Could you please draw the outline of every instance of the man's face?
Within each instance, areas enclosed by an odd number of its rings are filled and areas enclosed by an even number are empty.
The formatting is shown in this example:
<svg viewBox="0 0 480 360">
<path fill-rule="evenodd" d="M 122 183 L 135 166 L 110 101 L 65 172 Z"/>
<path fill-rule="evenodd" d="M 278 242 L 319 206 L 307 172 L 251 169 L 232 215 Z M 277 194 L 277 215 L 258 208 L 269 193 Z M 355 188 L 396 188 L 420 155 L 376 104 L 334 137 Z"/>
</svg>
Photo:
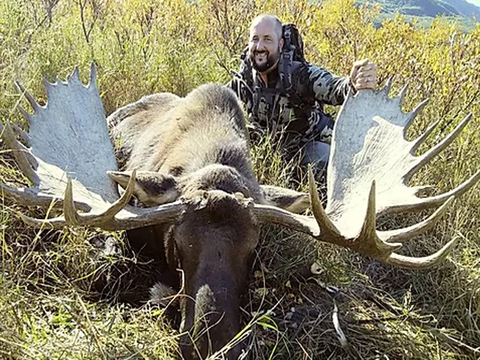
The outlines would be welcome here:
<svg viewBox="0 0 480 360">
<path fill-rule="evenodd" d="M 283 46 L 283 39 L 277 35 L 274 22 L 267 19 L 264 20 L 252 27 L 250 31 L 249 49 L 249 53 L 252 65 L 256 70 L 262 73 L 267 71 L 276 65 L 279 59 L 281 50 Z"/>
</svg>

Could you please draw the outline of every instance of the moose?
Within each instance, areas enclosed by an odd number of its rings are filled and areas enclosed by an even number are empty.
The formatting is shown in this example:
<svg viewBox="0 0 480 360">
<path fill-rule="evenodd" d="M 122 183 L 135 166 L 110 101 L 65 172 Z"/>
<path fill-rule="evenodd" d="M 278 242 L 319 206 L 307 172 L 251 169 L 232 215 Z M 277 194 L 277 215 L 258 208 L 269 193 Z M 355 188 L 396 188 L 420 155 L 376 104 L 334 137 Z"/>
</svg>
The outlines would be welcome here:
<svg viewBox="0 0 480 360">
<path fill-rule="evenodd" d="M 183 274 L 181 305 L 181 349 L 185 359 L 199 359 L 219 355 L 240 329 L 239 298 L 245 289 L 252 257 L 259 240 L 259 227 L 263 224 L 277 224 L 309 235 L 315 240 L 346 247 L 387 264 L 409 269 L 422 269 L 436 265 L 445 258 L 454 245 L 455 238 L 433 255 L 417 258 L 396 253 L 404 242 L 431 228 L 455 198 L 469 190 L 480 179 L 480 171 L 452 191 L 429 197 L 418 197 L 425 187 L 408 187 L 407 183 L 414 173 L 450 144 L 472 118 L 468 115 L 444 140 L 422 155 L 415 157 L 415 151 L 436 126 L 432 126 L 413 142 L 406 139 L 406 130 L 427 102 L 423 102 L 410 113 L 404 113 L 401 109 L 406 86 L 396 98 L 388 98 L 391 81 L 380 91 L 367 90 L 349 95 L 337 118 L 333 137 L 331 158 L 327 172 L 327 203 L 324 209 L 319 198 L 313 174 L 309 169 L 309 194 L 258 184 L 251 166 L 244 114 L 235 94 L 221 85 L 209 84 L 200 86 L 183 98 L 167 93 L 151 95 L 119 109 L 106 119 L 96 83 L 96 70 L 92 64 L 89 86 L 82 84 L 77 67 L 65 82 L 46 83 L 48 104 L 41 107 L 23 87 L 18 86 L 34 110 L 34 115 L 18 107 L 31 126 L 28 133 L 7 122 L 0 128 L 5 145 L 10 148 L 21 171 L 34 185 L 30 188 L 18 188 L 0 183 L 3 193 L 21 204 L 49 208 L 53 205 L 63 208 L 63 216 L 41 219 L 20 215 L 26 223 L 36 227 L 86 226 L 108 230 L 127 230 L 128 236 L 137 241 L 153 242 L 171 271 L 180 268 Z M 416 211 L 437 208 L 427 219 L 409 227 L 382 231 L 376 229 L 376 218 L 386 214 Z M 227 349 L 226 358 L 237 359 L 245 347 L 241 343 Z M 313 216 L 300 215 L 307 207 L 311 207 Z"/>
</svg>

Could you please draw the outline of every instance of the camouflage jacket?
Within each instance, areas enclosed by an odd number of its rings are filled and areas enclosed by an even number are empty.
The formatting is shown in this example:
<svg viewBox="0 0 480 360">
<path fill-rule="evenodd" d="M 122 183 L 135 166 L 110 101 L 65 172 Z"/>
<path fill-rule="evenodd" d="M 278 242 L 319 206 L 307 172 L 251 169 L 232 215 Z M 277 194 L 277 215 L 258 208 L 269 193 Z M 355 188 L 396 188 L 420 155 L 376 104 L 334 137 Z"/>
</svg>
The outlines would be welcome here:
<svg viewBox="0 0 480 360">
<path fill-rule="evenodd" d="M 330 117 L 323 112 L 324 104 L 333 105 L 342 105 L 350 88 L 350 82 L 348 77 L 339 77 L 321 68 L 303 62 L 293 61 L 291 69 L 291 82 L 293 94 L 286 95 L 280 80 L 279 67 L 268 75 L 268 84 L 264 83 L 259 74 L 254 70 L 250 72 L 250 78 L 245 78 L 241 67 L 239 75 L 244 78 L 236 77 L 226 85 L 234 90 L 245 105 L 249 118 L 250 128 L 260 129 L 262 133 L 270 133 L 272 141 L 282 141 L 282 146 L 296 150 L 309 141 L 314 140 L 329 142 L 331 135 L 331 129 L 326 129 L 326 123 L 333 123 Z"/>
</svg>

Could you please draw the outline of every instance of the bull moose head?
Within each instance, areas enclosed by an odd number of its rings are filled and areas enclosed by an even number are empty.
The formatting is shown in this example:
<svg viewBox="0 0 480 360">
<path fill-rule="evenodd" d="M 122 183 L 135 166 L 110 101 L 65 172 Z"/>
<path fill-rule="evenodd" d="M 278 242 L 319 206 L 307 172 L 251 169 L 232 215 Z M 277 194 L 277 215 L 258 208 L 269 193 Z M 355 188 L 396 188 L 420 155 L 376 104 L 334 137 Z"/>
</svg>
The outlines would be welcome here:
<svg viewBox="0 0 480 360">
<path fill-rule="evenodd" d="M 414 141 L 407 141 L 404 134 L 426 102 L 421 103 L 411 114 L 402 113 L 401 109 L 405 88 L 397 98 L 388 98 L 391 81 L 379 92 L 367 90 L 348 97 L 340 112 L 335 126 L 327 180 L 327 207 L 322 208 L 311 169 L 308 195 L 274 187 L 260 186 L 255 179 L 250 163 L 243 114 L 233 92 L 219 85 L 202 85 L 183 99 L 171 94 L 156 94 L 119 109 L 106 120 L 97 87 L 95 69 L 92 65 L 90 85 L 82 85 L 77 68 L 66 82 L 46 83 L 48 104 L 41 108 L 30 94 L 20 87 L 34 110 L 33 116 L 19 108 L 31 125 L 28 135 L 7 122 L 2 128 L 4 143 L 11 149 L 20 168 L 33 184 L 33 188 L 16 188 L 0 183 L 3 193 L 22 204 L 49 207 L 54 204 L 63 206 L 63 217 L 37 219 L 21 215 L 24 221 L 35 227 L 89 226 L 112 230 L 130 230 L 154 226 L 159 228 L 157 242 L 163 244 L 166 261 L 175 268 L 179 264 L 184 274 L 184 296 L 182 302 L 182 352 L 186 359 L 203 358 L 220 350 L 239 330 L 239 297 L 245 287 L 251 257 L 258 242 L 260 224 L 278 224 L 309 235 L 315 240 L 332 243 L 355 250 L 364 255 L 398 267 L 420 269 L 433 266 L 444 259 L 456 240 L 451 241 L 433 255 L 417 258 L 396 254 L 402 243 L 431 228 L 453 200 L 471 188 L 480 179 L 480 171 L 455 189 L 443 194 L 426 198 L 416 197 L 423 187 L 410 188 L 406 185 L 414 173 L 452 142 L 467 124 L 471 116 L 466 117 L 447 138 L 421 156 L 413 153 L 432 131 L 435 125 Z M 385 214 L 422 210 L 429 208 L 438 208 L 429 218 L 411 227 L 386 231 L 376 230 L 376 218 Z M 118 153 L 125 165 L 120 172 L 109 136 L 108 125 L 113 137 L 119 141 Z M 228 359 L 236 359 L 242 350 L 240 344 L 227 353 Z M 309 203 L 314 216 L 298 215 Z M 133 194 L 145 207 L 129 205 Z M 118 195 L 117 183 L 124 188 L 122 195 Z M 26 140 L 28 148 L 19 141 L 19 136 Z"/>
</svg>

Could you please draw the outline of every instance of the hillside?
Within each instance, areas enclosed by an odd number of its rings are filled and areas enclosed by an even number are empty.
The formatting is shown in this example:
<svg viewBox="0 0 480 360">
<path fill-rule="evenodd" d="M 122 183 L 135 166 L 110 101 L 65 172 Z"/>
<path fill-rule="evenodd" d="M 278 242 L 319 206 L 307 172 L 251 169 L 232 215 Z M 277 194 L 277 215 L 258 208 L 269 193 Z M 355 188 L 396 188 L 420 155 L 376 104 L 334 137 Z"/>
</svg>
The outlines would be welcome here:
<svg viewBox="0 0 480 360">
<path fill-rule="evenodd" d="M 444 16 L 457 18 L 460 22 L 464 23 L 466 27 L 472 27 L 474 22 L 480 20 L 480 8 L 464 0 L 383 0 L 373 0 L 368 3 L 377 3 L 381 5 L 383 14 L 382 18 L 387 18 L 393 16 L 396 12 L 408 17 L 412 16 L 420 19 L 422 24 L 428 23 L 434 18 L 438 16 Z M 360 0 L 360 3 L 367 3 L 365 0 Z"/>
<path fill-rule="evenodd" d="M 455 9 L 460 15 L 471 18 L 474 17 L 478 20 L 479 18 L 480 20 L 480 8 L 464 0 L 443 0 L 443 2 L 448 4 L 455 8 Z"/>
<path fill-rule="evenodd" d="M 459 16 L 459 12 L 455 8 L 455 7 L 438 0 L 403 0 L 399 1 L 385 0 L 377 1 L 383 4 L 383 8 L 385 12 L 399 12 L 405 15 L 421 16 L 434 17 L 438 15 Z"/>
</svg>

